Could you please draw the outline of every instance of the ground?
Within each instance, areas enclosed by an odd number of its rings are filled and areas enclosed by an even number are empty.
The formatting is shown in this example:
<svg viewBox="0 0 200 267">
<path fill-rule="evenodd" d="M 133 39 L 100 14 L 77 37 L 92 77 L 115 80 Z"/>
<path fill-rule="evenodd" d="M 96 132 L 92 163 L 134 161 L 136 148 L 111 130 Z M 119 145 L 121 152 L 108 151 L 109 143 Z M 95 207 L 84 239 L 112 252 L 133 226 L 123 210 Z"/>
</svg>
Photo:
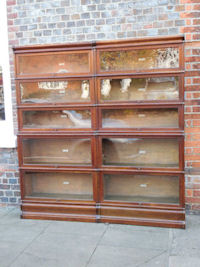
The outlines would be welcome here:
<svg viewBox="0 0 200 267">
<path fill-rule="evenodd" d="M 37 220 L 21 220 L 19 208 L 13 207 L 2 207 L 0 210 L 0 267 L 157 267 L 200 267 L 200 216 L 196 215 L 188 215 L 186 219 L 187 230 L 121 225 L 72 222 L 45 221 Z"/>
</svg>

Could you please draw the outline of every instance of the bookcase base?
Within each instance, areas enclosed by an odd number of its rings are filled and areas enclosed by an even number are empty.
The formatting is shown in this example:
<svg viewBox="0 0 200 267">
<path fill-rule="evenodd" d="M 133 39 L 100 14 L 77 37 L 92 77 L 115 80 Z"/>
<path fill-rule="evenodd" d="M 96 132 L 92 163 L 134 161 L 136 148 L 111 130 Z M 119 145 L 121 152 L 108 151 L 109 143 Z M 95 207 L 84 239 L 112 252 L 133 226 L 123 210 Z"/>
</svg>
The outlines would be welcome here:
<svg viewBox="0 0 200 267">
<path fill-rule="evenodd" d="M 167 209 L 144 208 L 132 208 L 101 206 L 99 204 L 97 208 L 95 205 L 76 205 L 43 204 L 27 203 L 23 203 L 21 206 L 22 211 L 21 218 L 24 219 L 56 220 L 61 221 L 69 221 L 92 222 L 103 223 L 122 224 L 133 225 L 150 226 L 161 227 L 176 228 L 180 228 L 185 229 L 185 209 L 175 209 L 171 210 Z"/>
</svg>

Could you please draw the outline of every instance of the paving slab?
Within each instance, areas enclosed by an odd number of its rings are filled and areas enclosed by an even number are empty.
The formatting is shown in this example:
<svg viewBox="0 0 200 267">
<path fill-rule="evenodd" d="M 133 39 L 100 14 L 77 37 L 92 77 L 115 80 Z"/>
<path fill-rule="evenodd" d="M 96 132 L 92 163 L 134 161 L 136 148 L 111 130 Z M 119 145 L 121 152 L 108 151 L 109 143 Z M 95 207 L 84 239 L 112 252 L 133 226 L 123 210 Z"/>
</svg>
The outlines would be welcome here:
<svg viewBox="0 0 200 267">
<path fill-rule="evenodd" d="M 12 242 L 16 241 L 25 242 L 29 243 L 30 242 L 40 234 L 43 230 L 43 228 L 40 228 L 40 227 L 36 229 L 36 227 L 28 228 L 21 226 L 16 226 L 16 228 L 13 224 L 11 228 L 11 226 L 4 225 L 0 225 L 0 240 L 5 242 L 7 241 Z"/>
<path fill-rule="evenodd" d="M 98 239 L 90 235 L 65 234 L 57 233 L 43 233 L 26 248 L 23 254 L 19 256 L 16 260 L 11 266 L 14 267 L 30 267 L 35 266 L 46 267 L 64 267 L 84 267 L 89 260 L 98 243 Z"/>
<path fill-rule="evenodd" d="M 186 230 L 126 225 L 112 224 L 104 224 L 73 222 L 67 222 L 36 220 L 24 220 L 20 219 L 20 212 L 19 208 L 9 207 L 10 208 L 0 207 L 0 267 L 89 267 L 162 267 L 200 267 L 200 216 L 196 215 L 190 215 L 186 217 Z"/>
<path fill-rule="evenodd" d="M 172 230 L 173 236 L 173 238 L 171 246 L 170 255 L 189 256 L 195 256 L 200 257 L 200 225 L 199 223 L 199 227 L 195 227 L 193 230 L 191 227 L 187 230 L 183 231 L 178 229 L 174 229 Z"/>
<path fill-rule="evenodd" d="M 158 232 L 162 233 L 166 233 L 166 232 L 168 233 L 170 229 L 168 228 L 155 227 L 145 226 L 126 225 L 124 224 L 109 224 L 109 226 L 110 228 L 122 231 L 127 231 L 125 232 L 132 231 L 130 232 L 137 231 L 142 231 L 142 232 L 146 231 L 150 232 L 154 232 L 158 233 Z"/>
<path fill-rule="evenodd" d="M 169 259 L 169 267 L 199 267 L 200 265 L 200 258 L 192 257 L 176 256 L 170 256 Z"/>
<path fill-rule="evenodd" d="M 8 207 L 10 206 L 7 207 L 0 207 L 0 219 L 1 221 L 4 217 L 6 215 L 12 211 L 15 210 L 19 210 L 14 207 Z"/>
<path fill-rule="evenodd" d="M 155 232 L 141 231 L 135 231 L 130 229 L 132 228 L 117 228 L 109 227 L 102 239 L 100 243 L 102 245 L 121 247 L 137 248 L 158 249 L 168 249 L 169 243 L 169 232 L 162 232 L 164 233 L 159 232 Z"/>
<path fill-rule="evenodd" d="M 19 257 L 18 256 L 17 260 L 10 265 L 8 266 L 11 267 L 63 267 L 63 263 L 64 264 L 62 259 L 49 259 L 44 256 L 40 257 L 27 252 L 25 253 Z M 70 265 L 64 265 L 67 267 Z"/>
<path fill-rule="evenodd" d="M 8 241 L 0 241 L 0 266 L 2 267 L 6 267 L 10 266 L 11 263 L 15 261 L 15 260 L 24 250 L 27 246 L 28 244 L 27 242 L 15 241 L 10 242 Z"/>
<path fill-rule="evenodd" d="M 104 246 L 100 245 L 95 251 L 87 267 L 122 267 L 126 266 L 127 267 L 134 267 L 139 266 L 152 259 L 153 258 L 157 257 L 162 254 L 163 254 L 163 250 L 144 249 L 134 248 L 115 247 L 109 246 Z"/>
<path fill-rule="evenodd" d="M 72 234 L 64 233 L 53 233 L 43 232 L 37 239 L 35 242 L 37 241 L 38 245 L 39 243 L 48 244 L 46 245 L 52 244 L 52 246 L 56 246 L 57 247 L 61 246 L 62 247 L 64 245 L 68 247 L 77 247 L 77 243 L 78 245 L 79 246 L 85 246 L 90 245 L 95 247 L 98 243 L 100 238 L 101 237 L 97 238 L 91 235 L 87 235 L 87 233 L 85 233 L 85 235 Z"/>
<path fill-rule="evenodd" d="M 149 260 L 145 261 L 145 263 L 137 266 L 138 267 L 169 267 L 169 254 L 167 252 L 163 252 L 163 253 L 157 256 L 153 257 Z"/>
<path fill-rule="evenodd" d="M 76 222 L 71 222 L 53 221 L 46 230 L 46 232 L 52 233 L 70 233 L 83 235 L 87 234 L 88 235 L 101 236 L 107 228 L 109 226 L 105 224 L 90 223 Z"/>
</svg>

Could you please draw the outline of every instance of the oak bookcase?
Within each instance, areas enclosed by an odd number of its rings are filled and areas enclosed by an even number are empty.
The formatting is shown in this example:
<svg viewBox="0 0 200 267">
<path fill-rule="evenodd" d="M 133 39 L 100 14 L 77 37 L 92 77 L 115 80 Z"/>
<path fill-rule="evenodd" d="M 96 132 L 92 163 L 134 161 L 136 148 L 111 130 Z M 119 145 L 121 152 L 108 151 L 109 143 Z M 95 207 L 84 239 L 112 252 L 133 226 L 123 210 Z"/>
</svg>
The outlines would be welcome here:
<svg viewBox="0 0 200 267">
<path fill-rule="evenodd" d="M 119 41 L 19 47 L 14 48 L 19 131 L 18 136 L 18 144 L 22 205 L 22 218 L 41 219 L 70 220 L 93 222 L 103 222 L 185 228 L 184 183 L 184 49 L 183 36 Z"/>
</svg>

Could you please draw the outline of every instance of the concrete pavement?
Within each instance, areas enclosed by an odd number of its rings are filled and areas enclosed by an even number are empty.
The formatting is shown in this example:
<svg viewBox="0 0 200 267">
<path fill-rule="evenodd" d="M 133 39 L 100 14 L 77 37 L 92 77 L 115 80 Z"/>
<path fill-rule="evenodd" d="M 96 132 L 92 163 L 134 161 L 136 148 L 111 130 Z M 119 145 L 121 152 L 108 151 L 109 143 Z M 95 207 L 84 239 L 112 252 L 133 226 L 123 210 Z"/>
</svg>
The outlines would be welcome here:
<svg viewBox="0 0 200 267">
<path fill-rule="evenodd" d="M 187 229 L 185 230 L 123 225 L 87 223 L 75 222 L 67 222 L 32 220 L 21 220 L 19 208 L 13 207 L 0 207 L 0 267 L 157 267 L 200 267 L 200 216 L 196 215 L 187 215 Z"/>
</svg>

